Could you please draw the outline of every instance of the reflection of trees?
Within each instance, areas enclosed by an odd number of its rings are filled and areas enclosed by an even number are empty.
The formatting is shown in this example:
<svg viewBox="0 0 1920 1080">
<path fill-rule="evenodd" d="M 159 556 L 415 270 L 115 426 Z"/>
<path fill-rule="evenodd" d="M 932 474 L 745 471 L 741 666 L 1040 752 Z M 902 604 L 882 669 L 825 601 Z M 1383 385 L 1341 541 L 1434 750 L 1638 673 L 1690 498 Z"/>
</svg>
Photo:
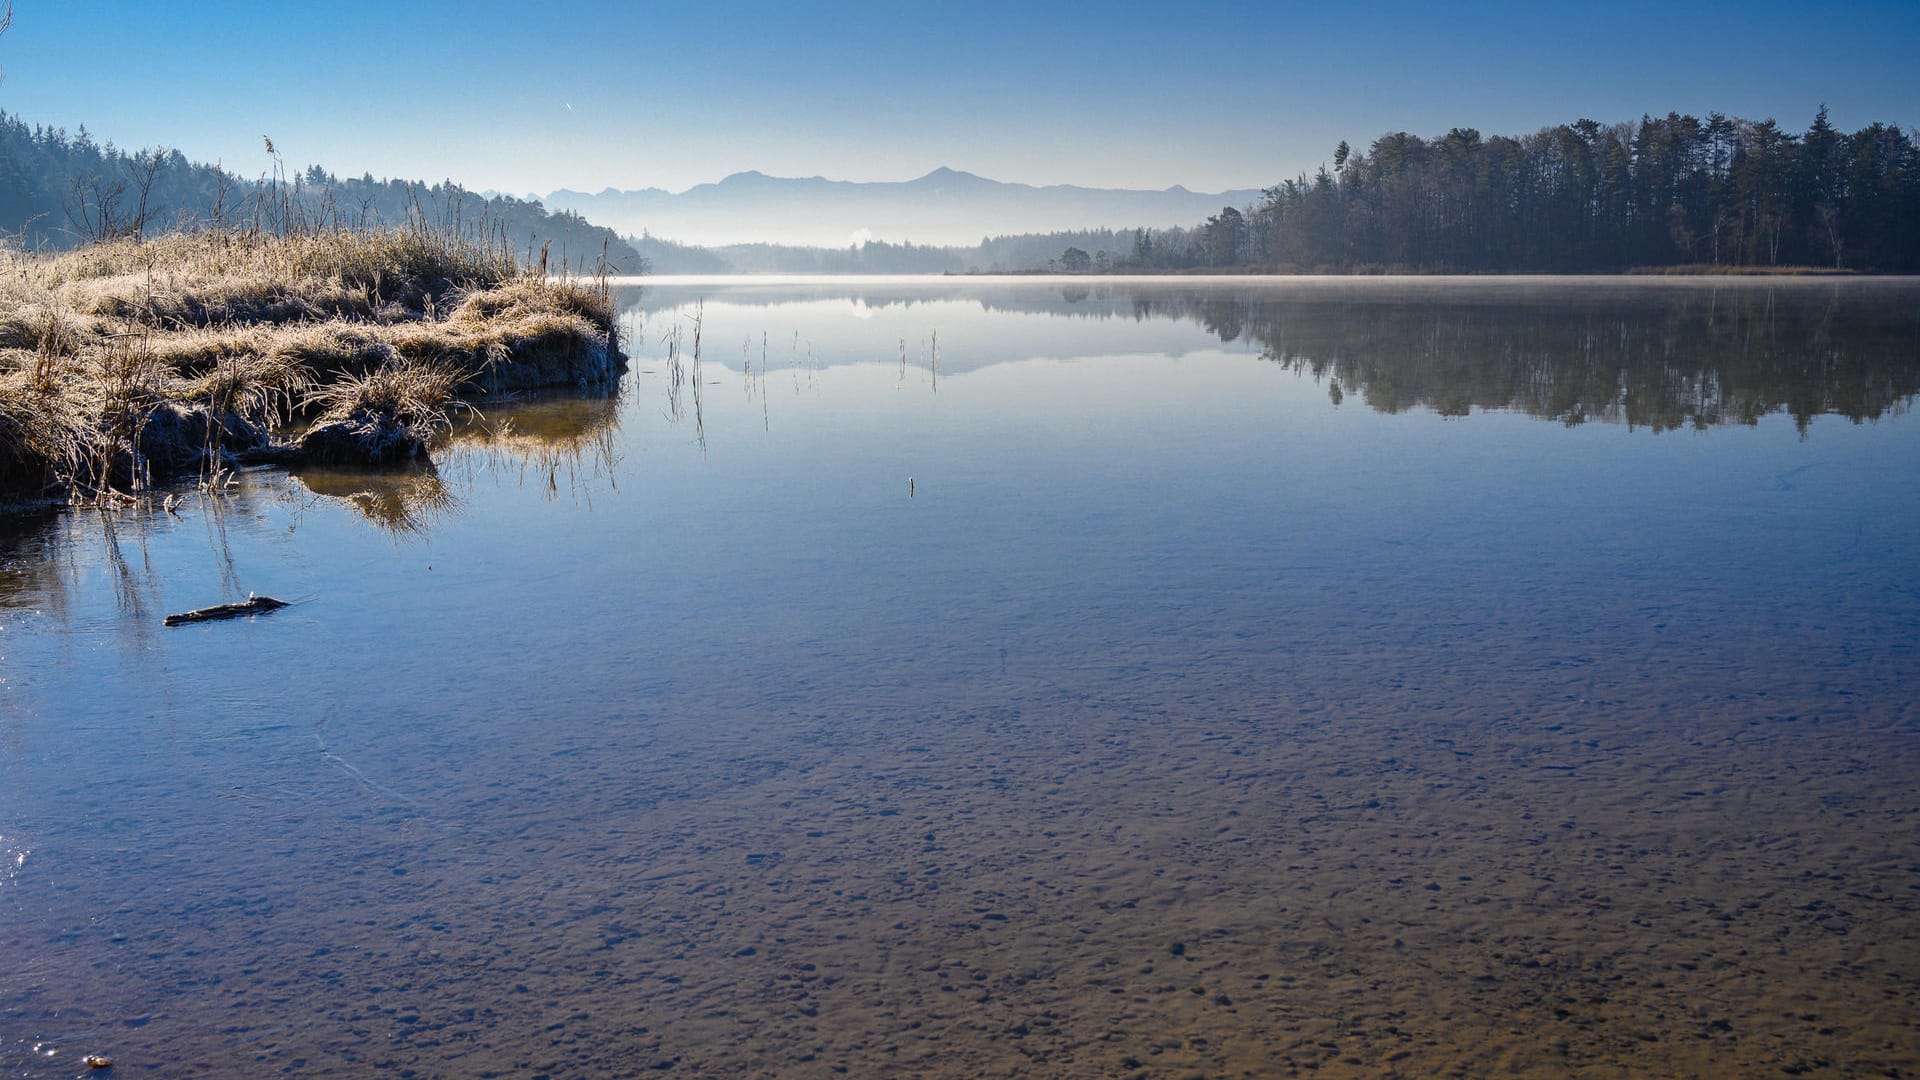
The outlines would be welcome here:
<svg viewBox="0 0 1920 1080">
<path fill-rule="evenodd" d="M 1920 291 L 1909 285 L 1872 281 L 1817 285 L 1557 283 L 1510 279 L 1486 283 L 1420 283 L 1397 289 L 1385 283 L 1290 286 L 1115 284 L 1072 306 L 1074 316 L 1191 320 L 1227 343 L 1245 338 L 1267 358 L 1363 395 L 1371 407 L 1391 414 L 1422 406 L 1445 415 L 1465 415 L 1473 409 L 1511 409 L 1573 425 L 1598 419 L 1661 430 L 1754 422 L 1770 412 L 1788 412 L 1803 429 L 1818 414 L 1835 414 L 1862 421 L 1901 411 L 1920 388 Z M 1047 298 L 1001 295 L 989 307 L 1069 313 Z"/>
<path fill-rule="evenodd" d="M 1572 424 L 1601 420 L 1661 430 L 1754 422 L 1767 413 L 1787 412 L 1803 427 L 1822 413 L 1864 420 L 1900 411 L 1920 388 L 1920 286 L 1889 279 L 1674 281 L 1653 279 L 1349 279 L 1116 279 L 1066 288 L 1042 279 L 954 279 L 790 285 L 727 284 L 718 294 L 736 302 L 772 304 L 800 299 L 849 299 L 874 309 L 944 300 L 976 301 L 984 310 L 1082 319 L 1189 320 L 1227 343 L 1246 341 L 1274 361 L 1364 396 L 1370 407 L 1391 413 L 1422 406 L 1450 416 L 1478 409 L 1511 409 Z M 652 303 L 668 307 L 684 297 L 661 288 Z"/>
<path fill-rule="evenodd" d="M 1596 419 L 1661 430 L 1754 422 L 1767 413 L 1788 412 L 1803 430 L 1814 416 L 1832 413 L 1863 421 L 1901 410 L 1920 387 L 1920 334 L 1912 306 L 1858 301 L 1844 290 L 1775 294 L 1744 290 L 1723 294 L 1688 290 L 1663 297 L 1661 303 L 1599 295 L 1577 303 L 1304 305 L 1280 301 L 1240 304 L 1214 296 L 1191 315 L 1229 340 L 1243 328 L 1268 359 L 1361 392 L 1372 408 L 1391 413 L 1422 405 L 1445 415 L 1463 415 L 1475 408 L 1512 409 L 1573 425 Z"/>
</svg>

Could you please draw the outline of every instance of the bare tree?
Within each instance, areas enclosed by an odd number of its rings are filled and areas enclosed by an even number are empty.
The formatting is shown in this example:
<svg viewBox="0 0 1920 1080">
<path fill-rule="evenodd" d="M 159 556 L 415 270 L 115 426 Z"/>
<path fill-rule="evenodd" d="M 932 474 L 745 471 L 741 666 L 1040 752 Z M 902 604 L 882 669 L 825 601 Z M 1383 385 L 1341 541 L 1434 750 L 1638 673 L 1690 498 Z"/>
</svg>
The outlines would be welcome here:
<svg viewBox="0 0 1920 1080">
<path fill-rule="evenodd" d="M 137 198 L 132 217 L 127 223 L 125 230 L 137 239 L 142 237 L 149 215 L 149 203 L 152 190 L 162 169 L 169 160 L 170 151 L 163 147 L 156 147 L 138 152 L 123 164 Z"/>
<path fill-rule="evenodd" d="M 107 240 L 122 234 L 128 228 L 119 216 L 118 203 L 126 188 L 123 182 L 108 183 L 103 176 L 72 176 L 70 180 L 71 194 L 64 207 L 68 219 L 83 241 Z"/>
<path fill-rule="evenodd" d="M 4 34 L 10 27 L 13 21 L 14 14 L 11 0 L 0 1 L 0 34 Z M 4 71 L 0 68 L 0 81 L 4 81 Z"/>
<path fill-rule="evenodd" d="M 211 224 L 216 228 L 224 228 L 226 220 L 227 201 L 231 192 L 231 177 L 217 161 L 214 167 L 214 180 L 215 186 L 213 206 L 210 213 Z"/>
</svg>

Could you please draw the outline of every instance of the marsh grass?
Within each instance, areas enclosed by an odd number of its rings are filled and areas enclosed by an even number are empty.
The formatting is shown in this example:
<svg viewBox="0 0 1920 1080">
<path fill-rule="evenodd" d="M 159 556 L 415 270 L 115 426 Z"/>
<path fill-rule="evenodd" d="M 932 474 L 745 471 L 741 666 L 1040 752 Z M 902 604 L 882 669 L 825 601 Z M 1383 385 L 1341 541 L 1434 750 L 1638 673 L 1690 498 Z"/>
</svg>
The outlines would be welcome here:
<svg viewBox="0 0 1920 1080">
<path fill-rule="evenodd" d="M 29 378 L 17 375 L 0 376 L 0 493 L 38 491 L 57 482 L 60 476 L 75 476 L 81 471 L 88 445 L 87 433 L 60 401 L 50 400 L 47 393 L 34 387 Z"/>
<path fill-rule="evenodd" d="M 605 379 L 619 367 L 619 340 L 608 276 L 551 278 L 518 262 L 510 250 L 421 227 L 386 231 L 236 229 L 112 239 L 62 254 L 0 250 L 0 497 L 138 491 L 177 474 L 197 456 L 203 471 L 218 470 L 232 451 L 256 448 L 295 421 L 379 414 L 420 435 L 445 431 L 460 400 L 489 392 Z M 195 440 L 190 453 L 155 444 L 162 437 Z"/>
<path fill-rule="evenodd" d="M 707 446 L 704 425 L 704 379 L 701 367 L 701 345 L 704 320 L 704 301 L 698 305 L 693 321 L 693 345 L 690 377 L 692 385 L 695 412 L 697 441 L 704 455 Z"/>
<path fill-rule="evenodd" d="M 306 402 L 320 409 L 317 421 L 323 423 L 369 414 L 387 416 L 418 429 L 438 431 L 452 427 L 448 407 L 457 401 L 457 389 L 471 374 L 444 360 L 423 360 L 400 357 L 365 373 L 346 375 L 310 391 Z"/>
</svg>

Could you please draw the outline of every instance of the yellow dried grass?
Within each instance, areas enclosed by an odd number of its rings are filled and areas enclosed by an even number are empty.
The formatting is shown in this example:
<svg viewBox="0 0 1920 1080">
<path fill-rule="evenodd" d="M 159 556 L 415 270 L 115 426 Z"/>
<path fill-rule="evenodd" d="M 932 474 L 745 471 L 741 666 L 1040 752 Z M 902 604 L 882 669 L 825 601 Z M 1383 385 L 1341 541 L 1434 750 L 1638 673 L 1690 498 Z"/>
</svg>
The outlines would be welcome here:
<svg viewBox="0 0 1920 1080">
<path fill-rule="evenodd" d="M 604 288 L 548 280 L 518 268 L 501 252 L 414 229 L 389 232 L 315 232 L 289 236 L 227 231 L 170 234 L 145 240 L 118 239 L 60 254 L 0 251 L 0 487 L 19 491 L 48 476 L 70 487 L 84 476 L 109 477 L 102 455 L 127 452 L 140 428 L 139 411 L 170 403 L 230 413 L 270 426 L 303 409 L 333 415 L 357 409 L 383 411 L 422 428 L 442 428 L 462 386 L 492 368 L 616 348 L 613 308 Z"/>
</svg>

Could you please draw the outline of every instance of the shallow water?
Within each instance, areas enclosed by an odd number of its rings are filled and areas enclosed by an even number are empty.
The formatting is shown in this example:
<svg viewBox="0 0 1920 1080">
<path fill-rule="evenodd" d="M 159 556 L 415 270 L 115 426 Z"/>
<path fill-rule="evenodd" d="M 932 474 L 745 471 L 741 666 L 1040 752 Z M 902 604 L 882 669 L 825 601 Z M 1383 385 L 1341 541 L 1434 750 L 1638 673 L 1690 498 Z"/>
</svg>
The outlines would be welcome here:
<svg viewBox="0 0 1920 1080">
<path fill-rule="evenodd" d="M 673 1075 L 1076 1075 L 1909 1073 L 1920 1068 L 1920 717 L 1911 701 L 1920 666 L 1920 285 L 1911 282 L 870 280 L 660 281 L 627 290 L 635 365 L 616 397 L 494 405 L 424 472 L 387 477 L 259 472 L 181 512 L 80 510 L 0 521 L 0 1073 L 63 1077 L 96 1051 L 132 1074 Z M 166 630 L 161 617 L 257 591 L 297 602 L 270 617 Z"/>
</svg>

